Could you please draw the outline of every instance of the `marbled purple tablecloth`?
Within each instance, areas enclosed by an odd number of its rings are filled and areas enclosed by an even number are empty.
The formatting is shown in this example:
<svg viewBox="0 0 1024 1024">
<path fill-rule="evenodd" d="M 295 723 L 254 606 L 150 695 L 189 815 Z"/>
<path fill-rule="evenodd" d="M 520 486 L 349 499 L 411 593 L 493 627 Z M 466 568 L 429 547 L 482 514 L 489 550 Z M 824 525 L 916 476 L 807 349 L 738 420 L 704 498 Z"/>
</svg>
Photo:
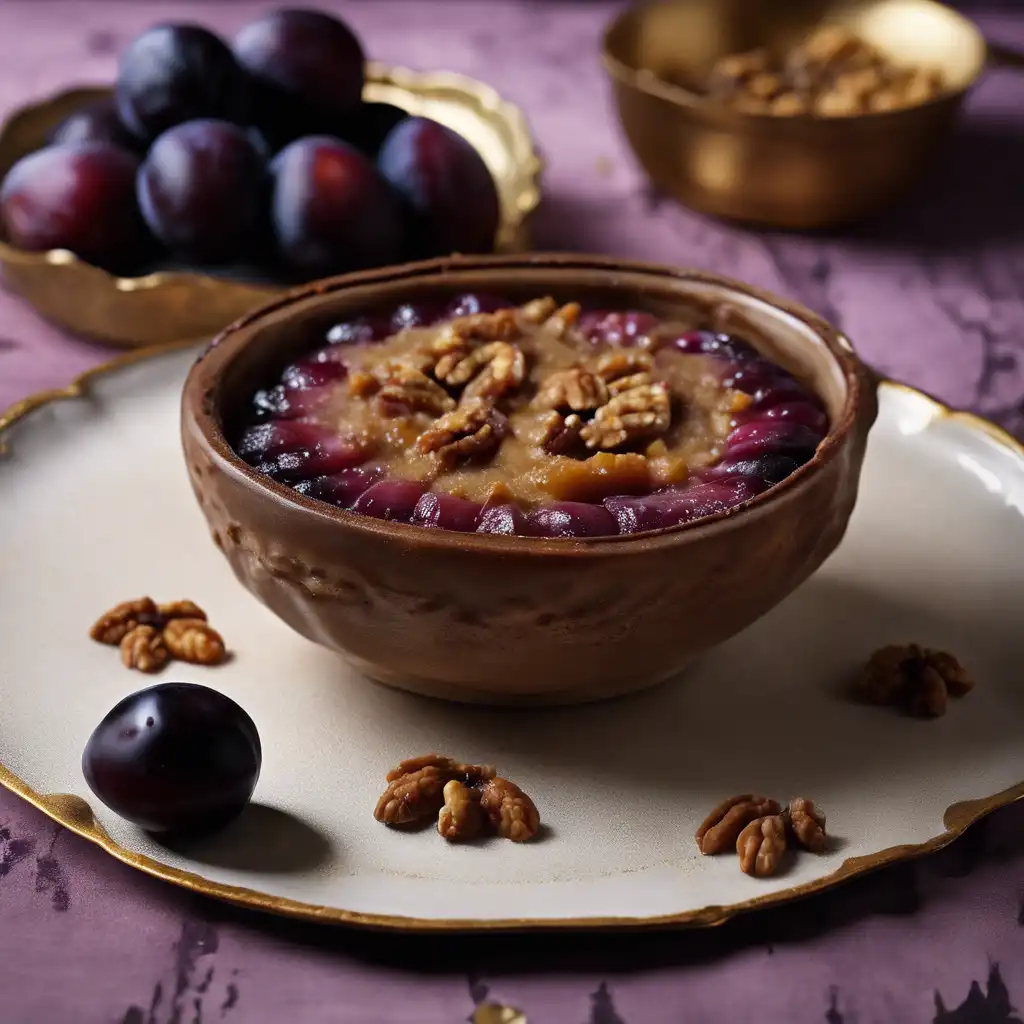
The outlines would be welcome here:
<svg viewBox="0 0 1024 1024">
<path fill-rule="evenodd" d="M 690 1024 L 749 1021 L 765 1024 L 1010 1024 L 1024 1014 L 1024 806 L 1003 810 L 936 857 L 880 874 L 799 906 L 755 915 L 713 931 L 649 935 L 415 939 L 294 925 L 206 901 L 133 873 L 4 792 L 0 794 L 0 1024 L 282 1024 L 456 1024 L 484 999 L 515 1004 L 536 1024 Z M 794 296 L 841 325 L 877 368 L 1024 432 L 1024 74 L 994 71 L 976 92 L 952 149 L 921 193 L 901 210 L 843 236 L 806 238 L 750 232 L 707 221 L 652 193 L 639 176 L 616 128 L 596 55 L 600 29 L 617 4 L 528 0 L 358 0 L 341 6 L 377 58 L 413 66 L 451 68 L 485 79 L 525 107 L 547 156 L 546 203 L 535 230 L 538 247 L 590 250 L 712 268 Z M 72 82 L 107 81 L 121 45 L 153 20 L 184 17 L 231 30 L 268 4 L 239 0 L 160 2 L 101 0 L 0 0 L 0 107 L 4 110 Z M 110 353 L 61 335 L 14 298 L 0 293 L 0 408 L 31 392 L 61 384 Z M 990 37 L 1024 49 L 1024 2 L 1004 0 L 974 9 Z M 17 601 L 16 581 L 2 577 L 0 613 Z"/>
</svg>

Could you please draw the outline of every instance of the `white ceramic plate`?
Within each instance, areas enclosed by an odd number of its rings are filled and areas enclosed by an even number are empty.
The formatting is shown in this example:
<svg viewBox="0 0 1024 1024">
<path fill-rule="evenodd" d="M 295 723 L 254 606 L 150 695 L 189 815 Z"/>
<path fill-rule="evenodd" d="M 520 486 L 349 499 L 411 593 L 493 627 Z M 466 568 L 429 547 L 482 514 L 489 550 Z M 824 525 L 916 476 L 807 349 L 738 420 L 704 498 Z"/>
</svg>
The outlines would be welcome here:
<svg viewBox="0 0 1024 1024">
<path fill-rule="evenodd" d="M 773 612 L 680 678 L 642 695 L 589 707 L 503 712 L 434 702 L 372 685 L 284 626 L 241 588 L 210 541 L 186 481 L 177 441 L 178 394 L 193 352 L 180 351 L 125 360 L 92 378 L 87 394 L 73 401 L 34 402 L 9 420 L 0 467 L 0 562 L 3 584 L 0 655 L 0 781 L 124 861 L 178 884 L 274 911 L 397 928 L 472 928 L 717 923 L 736 911 L 793 898 L 886 862 L 939 847 L 982 814 L 1024 794 L 1021 596 L 1024 592 L 1024 452 L 1006 435 L 972 417 L 952 414 L 921 394 L 886 384 L 865 470 L 861 498 L 845 542 L 819 573 Z M 219 838 L 172 852 L 118 818 L 92 798 L 80 773 L 80 752 L 95 723 L 125 694 L 156 680 L 123 669 L 116 651 L 88 640 L 88 625 L 109 605 L 142 594 L 199 601 L 236 654 L 226 666 L 209 669 L 173 664 L 157 678 L 200 681 L 226 692 L 249 710 L 262 735 L 265 758 L 254 806 Z M 541 841 L 449 847 L 432 830 L 402 835 L 375 823 L 371 813 L 387 770 L 402 758 L 436 749 L 467 760 L 492 762 L 534 796 L 548 827 Z M 699 820 L 721 798 L 751 788 L 777 797 L 810 796 L 826 808 L 835 845 L 826 856 L 803 855 L 780 877 L 759 881 L 740 874 L 734 857 L 701 858 L 692 837 Z M 910 639 L 958 653 L 980 682 L 939 721 L 918 721 L 847 702 L 841 688 L 874 647 Z"/>
</svg>

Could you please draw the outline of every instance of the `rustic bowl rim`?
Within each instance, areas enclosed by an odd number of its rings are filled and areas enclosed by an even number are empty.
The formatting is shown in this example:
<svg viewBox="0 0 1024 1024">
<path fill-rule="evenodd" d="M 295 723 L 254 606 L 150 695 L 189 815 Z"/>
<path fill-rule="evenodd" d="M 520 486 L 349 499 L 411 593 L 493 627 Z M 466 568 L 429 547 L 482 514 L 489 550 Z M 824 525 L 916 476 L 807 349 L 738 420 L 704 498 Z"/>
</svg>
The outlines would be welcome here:
<svg viewBox="0 0 1024 1024">
<path fill-rule="evenodd" d="M 808 113 L 782 117 L 766 112 L 740 111 L 715 102 L 712 98 L 661 77 L 647 69 L 633 66 L 618 55 L 612 44 L 612 36 L 629 20 L 642 18 L 650 8 L 674 6 L 680 0 L 642 0 L 621 9 L 608 20 L 601 34 L 601 60 L 606 73 L 623 86 L 669 103 L 678 109 L 712 113 L 726 120 L 731 119 L 737 123 L 746 122 L 766 126 L 802 125 L 847 126 L 898 118 L 926 109 L 958 101 L 972 89 L 985 68 L 985 56 L 967 81 L 956 89 L 946 88 L 925 102 L 898 109 L 885 111 L 870 111 L 850 117 L 818 117 Z M 978 26 L 968 17 L 939 0 L 918 0 L 922 3 L 958 18 L 964 32 L 973 36 L 983 55 L 989 53 L 989 46 Z"/>
<path fill-rule="evenodd" d="M 578 557 L 642 552 L 697 540 L 731 528 L 739 517 L 764 513 L 807 486 L 847 446 L 877 386 L 877 376 L 860 360 L 846 336 L 804 306 L 727 277 L 699 270 L 592 255 L 535 253 L 506 256 L 447 257 L 339 276 L 292 289 L 236 321 L 218 334 L 193 364 L 183 390 L 183 416 L 192 420 L 203 444 L 225 470 L 267 502 L 373 538 L 406 542 L 417 547 L 497 554 Z M 768 305 L 774 312 L 792 317 L 815 334 L 844 378 L 846 396 L 841 413 L 834 419 L 812 458 L 782 481 L 750 499 L 727 510 L 679 525 L 637 534 L 574 538 L 544 538 L 457 532 L 383 520 L 342 509 L 304 495 L 258 472 L 235 453 L 223 431 L 220 403 L 216 389 L 226 366 L 243 356 L 263 319 L 298 302 L 359 287 L 454 275 L 461 271 L 543 269 L 609 272 L 622 271 L 731 289 Z"/>
<path fill-rule="evenodd" d="M 540 203 L 544 163 L 523 108 L 500 93 L 492 86 L 469 75 L 442 69 L 422 71 L 372 60 L 366 62 L 366 84 L 391 84 L 412 90 L 413 85 L 455 88 L 471 97 L 483 109 L 498 113 L 508 126 L 515 139 L 514 145 L 526 185 L 516 200 L 512 217 L 503 212 L 498 233 L 517 234 Z M 25 266 L 48 267 L 81 266 L 96 274 L 117 292 L 134 292 L 187 284 L 193 286 L 242 285 L 272 296 L 290 288 L 288 281 L 234 278 L 200 269 L 156 269 L 134 276 L 116 274 L 78 256 L 70 250 L 61 248 L 36 251 L 18 248 L 0 236 L 0 260 Z M 3 117 L 0 132 L 4 132 L 18 120 L 76 94 L 91 95 L 98 99 L 113 92 L 113 83 L 68 85 L 49 92 L 43 97 L 15 106 Z"/>
</svg>

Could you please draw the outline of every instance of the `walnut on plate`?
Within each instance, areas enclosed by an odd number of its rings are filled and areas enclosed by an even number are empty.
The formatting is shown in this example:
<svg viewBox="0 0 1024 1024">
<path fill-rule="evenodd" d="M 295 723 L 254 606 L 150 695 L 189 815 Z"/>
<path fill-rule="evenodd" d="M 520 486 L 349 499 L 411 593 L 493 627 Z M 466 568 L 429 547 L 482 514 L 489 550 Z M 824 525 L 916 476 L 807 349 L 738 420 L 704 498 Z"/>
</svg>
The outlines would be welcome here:
<svg viewBox="0 0 1024 1024">
<path fill-rule="evenodd" d="M 781 864 L 787 847 L 786 828 L 782 814 L 772 814 L 756 818 L 748 823 L 739 834 L 736 841 L 736 850 L 739 856 L 741 869 L 744 873 L 758 877 L 767 877 L 775 874 Z"/>
<path fill-rule="evenodd" d="M 125 667 L 147 673 L 158 672 L 170 660 L 170 653 L 159 630 L 149 625 L 138 625 L 125 634 L 119 644 L 122 661 Z"/>
<path fill-rule="evenodd" d="M 442 837 L 451 842 L 464 841 L 475 837 L 480 831 L 484 822 L 479 789 L 469 786 L 457 779 L 453 779 L 445 784 L 442 793 L 444 803 L 438 815 L 438 832 Z"/>
<path fill-rule="evenodd" d="M 705 855 L 713 855 L 734 848 L 741 831 L 751 822 L 762 817 L 780 815 L 781 807 L 776 800 L 748 793 L 732 797 L 722 802 L 707 816 L 698 829 L 695 836 L 700 852 Z"/>
<path fill-rule="evenodd" d="M 106 612 L 94 623 L 89 632 L 90 637 L 97 642 L 114 646 L 119 645 L 126 635 L 140 625 L 157 626 L 161 621 L 161 615 L 155 602 L 149 596 L 138 599 L 122 602 Z"/>
<path fill-rule="evenodd" d="M 539 829 L 540 819 L 539 813 L 531 798 L 516 785 L 507 779 L 496 777 L 480 783 L 480 807 L 499 836 L 517 842 L 533 839 Z"/>
<path fill-rule="evenodd" d="M 821 853 L 826 850 L 827 838 L 825 830 L 826 820 L 825 814 L 810 800 L 805 798 L 793 798 L 783 813 L 784 820 L 800 846 L 814 853 Z"/>
<path fill-rule="evenodd" d="M 854 695 L 863 702 L 879 705 L 899 707 L 914 717 L 935 718 L 945 714 L 949 697 L 962 697 L 973 689 L 975 682 L 965 668 L 953 655 L 911 643 L 886 646 L 874 652 L 854 685 Z"/>
<path fill-rule="evenodd" d="M 221 663 L 226 655 L 225 643 L 219 633 L 207 624 L 206 620 L 195 618 L 178 618 L 168 621 L 164 627 L 162 637 L 168 651 L 178 660 L 201 665 L 216 665 Z"/>
</svg>

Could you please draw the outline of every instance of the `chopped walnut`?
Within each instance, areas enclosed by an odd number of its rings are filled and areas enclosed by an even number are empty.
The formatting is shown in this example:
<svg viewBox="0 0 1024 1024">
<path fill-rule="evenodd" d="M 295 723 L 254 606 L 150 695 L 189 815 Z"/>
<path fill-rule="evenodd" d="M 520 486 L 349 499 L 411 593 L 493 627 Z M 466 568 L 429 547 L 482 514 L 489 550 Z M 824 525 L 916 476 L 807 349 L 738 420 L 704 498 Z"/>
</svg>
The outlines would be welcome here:
<svg viewBox="0 0 1024 1024">
<path fill-rule="evenodd" d="M 484 820 L 479 790 L 468 786 L 456 778 L 444 784 L 443 793 L 444 804 L 438 815 L 438 833 L 447 840 L 454 842 L 474 838 L 480 831 Z"/>
<path fill-rule="evenodd" d="M 640 373 L 649 373 L 653 367 L 652 359 L 646 354 L 620 350 L 610 352 L 602 356 L 597 363 L 596 371 L 601 378 L 608 383 Z"/>
<path fill-rule="evenodd" d="M 377 370 L 381 386 L 376 398 L 384 413 L 405 412 L 424 412 L 434 416 L 440 416 L 453 410 L 456 404 L 454 400 L 440 385 L 421 370 L 409 364 L 389 362 Z"/>
<path fill-rule="evenodd" d="M 131 629 L 120 641 L 120 650 L 122 661 L 127 668 L 138 670 L 145 673 L 153 673 L 159 671 L 169 660 L 170 654 L 159 631 L 155 627 L 148 625 L 139 625 Z"/>
<path fill-rule="evenodd" d="M 451 387 L 465 386 L 462 399 L 477 397 L 494 400 L 521 385 L 525 376 L 526 364 L 522 351 L 515 345 L 501 341 L 487 343 L 463 355 L 458 352 L 444 356 L 437 363 L 434 373 L 439 380 Z"/>
<path fill-rule="evenodd" d="M 424 432 L 417 441 L 417 448 L 423 453 L 437 452 L 442 465 L 449 466 L 470 458 L 480 458 L 492 454 L 506 435 L 508 427 L 506 418 L 491 403 L 479 398 L 471 398 L 435 421 L 431 428 Z"/>
<path fill-rule="evenodd" d="M 784 818 L 799 845 L 812 852 L 819 853 L 824 852 L 827 842 L 825 830 L 826 816 L 810 800 L 803 798 L 793 798 L 784 813 Z"/>
<path fill-rule="evenodd" d="M 601 377 L 581 367 L 576 367 L 551 374 L 542 384 L 535 399 L 535 404 L 540 408 L 548 408 L 563 412 L 575 412 L 594 411 L 606 404 L 610 397 L 607 385 Z"/>
<path fill-rule="evenodd" d="M 119 645 L 125 636 L 139 625 L 158 625 L 160 621 L 160 614 L 154 601 L 148 597 L 120 603 L 102 615 L 91 628 L 89 634 L 92 639 L 98 642 L 114 646 Z"/>
<path fill-rule="evenodd" d="M 661 382 L 636 384 L 620 391 L 595 413 L 594 418 L 581 429 L 581 437 L 588 449 L 610 450 L 630 442 L 658 435 L 667 431 L 671 422 L 671 400 L 667 385 Z M 614 388 L 617 382 L 612 382 L 609 388 Z"/>
<path fill-rule="evenodd" d="M 740 867 L 743 872 L 758 877 L 767 877 L 776 873 L 782 861 L 787 846 L 785 821 L 780 814 L 772 814 L 751 820 L 742 830 L 736 840 L 736 849 L 740 859 Z"/>
<path fill-rule="evenodd" d="M 550 296 L 529 301 L 520 308 L 519 314 L 526 322 L 534 324 L 541 324 L 554 314 L 558 308 L 556 301 Z"/>
<path fill-rule="evenodd" d="M 165 623 L 171 620 L 185 618 L 206 621 L 208 617 L 204 610 L 192 601 L 183 599 L 177 601 L 158 604 L 157 609 L 161 621 Z"/>
<path fill-rule="evenodd" d="M 551 455 L 566 455 L 579 445 L 583 421 L 579 415 L 571 414 L 565 417 L 556 412 L 552 412 L 549 420 L 545 426 L 541 441 L 542 447 Z"/>
<path fill-rule="evenodd" d="M 560 339 L 565 337 L 578 321 L 581 313 L 581 307 L 579 303 L 571 302 L 560 307 L 544 320 L 542 327 L 555 337 Z"/>
<path fill-rule="evenodd" d="M 173 619 L 164 626 L 163 641 L 170 653 L 177 659 L 191 663 L 203 665 L 217 665 L 223 661 L 226 653 L 224 641 L 220 635 L 202 619 Z"/>
<path fill-rule="evenodd" d="M 533 802 L 518 786 L 506 779 L 496 777 L 480 783 L 480 806 L 498 835 L 516 842 L 527 841 L 536 835 L 540 822 L 539 812 Z"/>
<path fill-rule="evenodd" d="M 865 667 L 854 688 L 855 695 L 862 701 L 873 704 L 901 707 L 915 717 L 939 717 L 945 713 L 948 697 L 962 697 L 974 687 L 974 680 L 954 656 L 944 652 L 927 649 L 915 644 L 885 646 L 874 653 Z"/>
<path fill-rule="evenodd" d="M 761 796 L 750 794 L 742 794 L 728 799 L 715 808 L 707 817 L 698 829 L 695 836 L 700 852 L 705 855 L 718 854 L 734 847 L 741 832 L 748 823 L 765 816 L 778 815 L 782 810 L 777 801 Z"/>
</svg>

